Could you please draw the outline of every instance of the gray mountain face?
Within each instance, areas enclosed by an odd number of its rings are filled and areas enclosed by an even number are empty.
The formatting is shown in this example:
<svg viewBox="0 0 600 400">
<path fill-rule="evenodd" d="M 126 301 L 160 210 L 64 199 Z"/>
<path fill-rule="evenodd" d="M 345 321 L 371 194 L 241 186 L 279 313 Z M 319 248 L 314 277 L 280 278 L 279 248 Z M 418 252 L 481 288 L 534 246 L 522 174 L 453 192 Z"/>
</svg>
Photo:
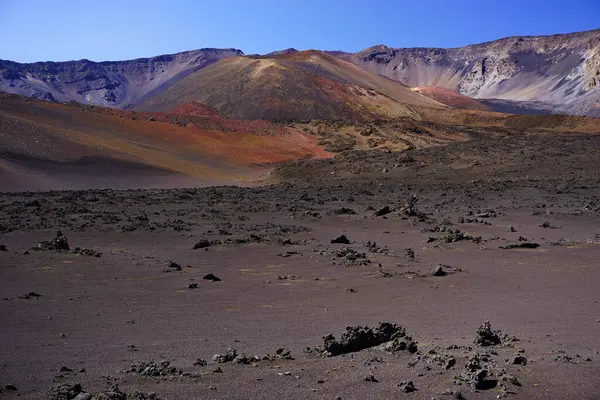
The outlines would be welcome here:
<svg viewBox="0 0 600 400">
<path fill-rule="evenodd" d="M 379 45 L 354 54 L 336 52 L 335 56 L 345 59 L 372 71 L 411 86 L 437 86 L 457 91 L 468 96 L 480 99 L 497 99 L 498 104 L 506 104 L 510 102 L 527 102 L 556 112 L 600 116 L 600 30 L 561 35 L 529 37 L 512 37 L 490 42 L 453 49 L 429 48 L 391 48 Z"/>
<path fill-rule="evenodd" d="M 225 57 L 243 55 L 242 51 L 235 49 L 212 49 L 208 48 L 168 55 L 125 61 L 94 62 L 87 60 L 60 62 L 40 62 L 25 64 L 10 61 L 0 60 L 0 91 L 18 94 L 40 99 L 64 102 L 73 101 L 88 104 L 124 108 L 134 107 L 152 94 L 158 92 L 194 72 Z"/>
</svg>

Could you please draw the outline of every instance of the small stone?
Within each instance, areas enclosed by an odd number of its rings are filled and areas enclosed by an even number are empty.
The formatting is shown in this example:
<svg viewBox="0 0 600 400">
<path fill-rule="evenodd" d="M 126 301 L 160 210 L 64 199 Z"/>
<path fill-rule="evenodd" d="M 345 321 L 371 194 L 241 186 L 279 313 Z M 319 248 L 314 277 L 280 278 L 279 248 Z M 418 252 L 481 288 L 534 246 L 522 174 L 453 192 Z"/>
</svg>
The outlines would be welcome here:
<svg viewBox="0 0 600 400">
<path fill-rule="evenodd" d="M 188 286 L 189 289 L 194 289 L 198 288 L 198 284 L 196 283 L 190 283 Z"/>
<path fill-rule="evenodd" d="M 207 365 L 207 361 L 203 359 L 199 358 L 194 362 L 193 366 L 205 366 Z"/>
<path fill-rule="evenodd" d="M 194 250 L 206 248 L 210 247 L 212 244 L 211 242 L 205 239 L 201 239 L 203 240 L 198 241 L 193 247 Z"/>
<path fill-rule="evenodd" d="M 522 365 L 526 365 L 527 363 L 527 359 L 526 357 L 521 355 L 516 355 L 518 356 L 514 356 L 511 361 L 511 364 Z"/>
<path fill-rule="evenodd" d="M 209 273 L 203 277 L 203 279 L 208 280 L 215 282 L 221 281 L 221 279 L 215 275 L 211 273 Z"/>
<path fill-rule="evenodd" d="M 168 267 L 174 270 L 181 271 L 182 269 L 182 267 L 178 264 L 172 261 L 170 261 Z"/>
<path fill-rule="evenodd" d="M 368 382 L 372 382 L 375 383 L 379 381 L 375 378 L 375 376 L 373 375 L 369 375 L 364 378 L 364 381 Z"/>
<path fill-rule="evenodd" d="M 434 277 L 435 276 L 443 276 L 447 275 L 447 272 L 443 269 L 442 265 L 439 265 L 434 268 L 432 273 Z"/>
<path fill-rule="evenodd" d="M 6 384 L 5 386 L 5 390 L 10 391 L 17 391 L 17 387 L 15 385 L 11 384 Z"/>
<path fill-rule="evenodd" d="M 385 206 L 379 209 L 378 209 L 374 212 L 374 216 L 377 217 L 384 216 L 392 212 L 391 208 L 389 206 Z"/>
</svg>

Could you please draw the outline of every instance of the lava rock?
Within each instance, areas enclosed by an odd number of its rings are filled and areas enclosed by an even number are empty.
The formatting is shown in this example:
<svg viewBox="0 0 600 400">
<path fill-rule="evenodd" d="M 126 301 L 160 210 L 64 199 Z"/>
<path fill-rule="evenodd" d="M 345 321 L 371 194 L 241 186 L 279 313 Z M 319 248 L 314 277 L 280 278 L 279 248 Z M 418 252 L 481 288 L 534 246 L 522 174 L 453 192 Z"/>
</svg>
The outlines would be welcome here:
<svg viewBox="0 0 600 400">
<path fill-rule="evenodd" d="M 522 243 L 505 245 L 506 246 L 500 246 L 501 249 L 535 249 L 539 247 L 540 247 L 540 245 L 536 243 L 526 242 Z"/>
<path fill-rule="evenodd" d="M 511 364 L 522 365 L 526 365 L 527 363 L 527 359 L 525 356 L 519 355 L 517 355 L 513 357 L 511 361 Z"/>
<path fill-rule="evenodd" d="M 384 216 L 392 212 L 391 208 L 389 206 L 385 206 L 379 209 L 378 209 L 374 212 L 374 216 L 377 217 Z"/>
<path fill-rule="evenodd" d="M 442 265 L 437 265 L 433 270 L 432 275 L 435 276 L 443 276 L 447 275 L 447 272 L 443 269 Z"/>
<path fill-rule="evenodd" d="M 211 273 L 209 273 L 203 277 L 203 279 L 208 280 L 215 282 L 221 281 L 221 279 L 215 275 Z"/>
<path fill-rule="evenodd" d="M 350 327 L 346 327 L 346 331 L 342 334 L 339 340 L 330 334 L 323 337 L 324 343 L 324 350 L 328 355 L 333 356 L 352 352 L 356 352 L 364 349 L 380 345 L 387 342 L 393 342 L 402 338 L 410 339 L 406 335 L 404 328 L 395 324 L 387 322 L 381 322 L 377 327 L 373 328 L 358 326 Z"/>
<path fill-rule="evenodd" d="M 203 240 L 198 241 L 193 247 L 194 250 L 211 247 L 210 246 L 213 244 L 211 242 L 205 239 L 201 239 Z"/>
<path fill-rule="evenodd" d="M 236 349 L 229 347 L 224 354 L 215 354 L 213 357 L 213 361 L 217 362 L 218 363 L 225 363 L 233 361 L 237 356 L 238 354 Z"/>
<path fill-rule="evenodd" d="M 44 241 L 40 242 L 37 246 L 32 249 L 42 251 L 66 251 L 70 250 L 69 244 L 67 239 L 61 231 L 57 231 L 55 238 L 49 241 Z"/>
<path fill-rule="evenodd" d="M 416 391 L 416 388 L 411 380 L 407 380 L 409 381 L 401 381 L 398 385 L 399 390 L 400 390 L 405 393 L 410 393 Z"/>
<path fill-rule="evenodd" d="M 474 341 L 476 345 L 485 346 L 492 346 L 501 344 L 500 331 L 493 331 L 491 328 L 491 324 L 489 321 L 485 321 L 483 325 L 480 326 L 477 330 L 476 336 Z"/>
<path fill-rule="evenodd" d="M 331 240 L 331 243 L 334 244 L 350 244 L 350 242 L 346 236 L 347 235 L 341 235 Z"/>
</svg>

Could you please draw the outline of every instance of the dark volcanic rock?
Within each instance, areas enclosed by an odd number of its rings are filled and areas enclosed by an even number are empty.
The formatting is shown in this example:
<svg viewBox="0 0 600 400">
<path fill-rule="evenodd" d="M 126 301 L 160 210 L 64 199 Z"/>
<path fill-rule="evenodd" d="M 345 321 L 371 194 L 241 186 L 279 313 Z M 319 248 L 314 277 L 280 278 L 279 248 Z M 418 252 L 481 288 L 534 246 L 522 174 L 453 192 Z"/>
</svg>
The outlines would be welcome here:
<svg viewBox="0 0 600 400">
<path fill-rule="evenodd" d="M 407 380 L 409 381 L 401 381 L 398 385 L 399 390 L 400 390 L 405 393 L 409 393 L 413 392 L 417 390 L 414 384 L 411 380 Z"/>
<path fill-rule="evenodd" d="M 173 269 L 171 270 L 181 271 L 182 269 L 181 265 L 172 261 L 170 261 L 168 265 L 168 268 Z"/>
<path fill-rule="evenodd" d="M 42 296 L 41 295 L 35 292 L 29 292 L 29 293 L 22 295 L 18 296 L 19 299 L 30 299 L 35 298 L 37 299 Z"/>
<path fill-rule="evenodd" d="M 536 243 L 524 242 L 525 243 L 511 244 L 503 246 L 500 246 L 501 249 L 520 249 L 518 248 L 525 249 L 534 249 L 540 247 L 540 245 Z"/>
<path fill-rule="evenodd" d="M 492 346 L 501 344 L 501 331 L 492 331 L 491 325 L 489 321 L 487 321 L 478 328 L 474 342 L 481 346 Z"/>
<path fill-rule="evenodd" d="M 386 215 L 392 212 L 391 208 L 389 206 L 385 206 L 379 209 L 374 212 L 374 216 L 377 217 Z"/>
<path fill-rule="evenodd" d="M 381 322 L 377 327 L 373 328 L 359 326 L 347 327 L 345 332 L 341 336 L 339 340 L 330 334 L 323 337 L 324 343 L 324 349 L 327 354 L 331 356 L 353 352 L 380 345 L 387 342 L 391 342 L 397 339 L 407 337 L 404 328 L 395 324 L 385 322 Z"/>
<path fill-rule="evenodd" d="M 68 384 L 61 383 L 54 386 L 48 393 L 48 400 L 71 400 L 76 398 L 79 394 L 83 392 L 82 386 L 79 384 L 68 385 Z"/>
<path fill-rule="evenodd" d="M 221 279 L 215 275 L 211 273 L 209 273 L 203 277 L 203 279 L 212 281 L 214 282 L 221 281 Z"/>
<path fill-rule="evenodd" d="M 331 240 L 331 243 L 334 244 L 350 244 L 350 242 L 346 235 L 341 235 Z"/>
<path fill-rule="evenodd" d="M 8 251 L 6 245 L 0 245 L 0 251 Z"/>
<path fill-rule="evenodd" d="M 213 361 L 217 362 L 218 363 L 225 363 L 234 361 L 238 355 L 237 350 L 233 348 L 228 348 L 224 354 L 215 354 L 213 357 Z"/>
<path fill-rule="evenodd" d="M 57 231 L 55 238 L 49 241 L 44 241 L 40 242 L 37 246 L 32 249 L 42 251 L 67 251 L 70 249 L 69 244 L 67 238 L 63 235 L 61 231 Z"/>
<path fill-rule="evenodd" d="M 211 247 L 210 246 L 213 244 L 211 242 L 205 239 L 201 239 L 203 240 L 198 241 L 193 247 L 194 250 Z"/>
<path fill-rule="evenodd" d="M 180 369 L 171 365 L 169 361 L 164 360 L 160 362 L 151 361 L 149 362 L 137 362 L 133 364 L 128 372 L 133 372 L 145 376 L 167 376 L 180 375 L 184 372 Z"/>
<path fill-rule="evenodd" d="M 435 267 L 432 272 L 433 276 L 443 276 L 447 275 L 447 273 L 443 268 L 441 265 L 439 265 Z"/>
<path fill-rule="evenodd" d="M 85 256 L 88 256 L 100 258 L 102 255 L 102 253 L 92 249 L 89 249 L 77 247 L 73 250 L 73 253 Z"/>
</svg>

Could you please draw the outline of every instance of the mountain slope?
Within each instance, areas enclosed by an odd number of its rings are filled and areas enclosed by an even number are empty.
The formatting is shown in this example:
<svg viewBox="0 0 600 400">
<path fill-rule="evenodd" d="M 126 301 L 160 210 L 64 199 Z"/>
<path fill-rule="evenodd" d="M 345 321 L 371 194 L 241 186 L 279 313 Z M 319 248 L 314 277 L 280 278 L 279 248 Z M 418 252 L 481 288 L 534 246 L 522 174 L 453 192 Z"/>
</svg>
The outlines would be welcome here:
<svg viewBox="0 0 600 400">
<path fill-rule="evenodd" d="M 550 36 L 512 37 L 491 42 L 451 49 L 431 48 L 392 48 L 385 46 L 375 46 L 354 54 L 335 52 L 336 56 L 359 65 L 368 70 L 401 82 L 409 86 L 436 86 L 456 91 L 462 94 L 479 99 L 498 99 L 508 101 L 541 102 L 556 112 L 600 116 L 600 30 L 585 32 Z"/>
<path fill-rule="evenodd" d="M 0 91 L 23 95 L 39 99 L 54 100 L 61 102 L 74 101 L 86 104 L 125 108 L 137 105 L 146 97 L 178 81 L 191 73 L 225 57 L 244 54 L 238 49 L 201 49 L 176 54 L 124 61 L 95 62 L 87 60 L 60 62 L 40 62 L 28 64 L 22 64 L 10 61 L 0 60 Z"/>
<path fill-rule="evenodd" d="M 363 119 L 414 115 L 410 105 L 441 108 L 446 106 L 413 91 L 400 83 L 367 71 L 357 66 L 318 51 L 284 52 L 274 56 L 252 57 L 232 57 L 224 59 L 190 75 L 163 91 L 147 99 L 138 109 L 145 111 L 169 111 L 183 103 L 198 102 L 213 107 L 228 117 L 240 119 Z"/>
<path fill-rule="evenodd" d="M 316 144 L 317 138 L 307 135 L 299 129 L 274 125 L 267 121 L 232 121 L 216 115 L 203 116 L 138 112 L 111 108 L 83 106 L 75 103 L 63 104 L 28 99 L 24 97 L 0 92 L 0 191 L 106 187 L 120 188 L 180 186 L 215 184 L 243 184 L 257 179 L 268 171 L 270 165 L 297 159 L 328 157 L 328 153 Z"/>
</svg>

